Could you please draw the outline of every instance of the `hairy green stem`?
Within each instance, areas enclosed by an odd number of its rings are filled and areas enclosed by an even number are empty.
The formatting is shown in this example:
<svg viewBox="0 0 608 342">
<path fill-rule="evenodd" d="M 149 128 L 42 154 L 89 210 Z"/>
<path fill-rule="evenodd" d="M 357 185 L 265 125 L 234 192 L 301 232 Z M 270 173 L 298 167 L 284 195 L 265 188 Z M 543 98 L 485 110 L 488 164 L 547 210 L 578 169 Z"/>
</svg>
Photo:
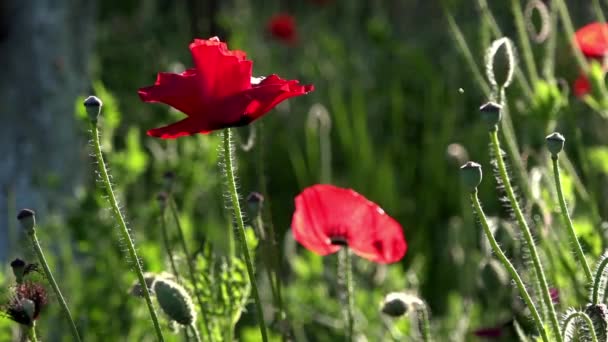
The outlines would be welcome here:
<svg viewBox="0 0 608 342">
<path fill-rule="evenodd" d="M 528 70 L 532 84 L 536 84 L 538 82 L 539 76 L 534 59 L 533 52 L 530 43 L 524 20 L 522 7 L 521 6 L 520 0 L 511 0 L 512 9 L 514 17 L 518 35 L 522 49 L 522 53 L 524 58 L 524 61 Z"/>
<path fill-rule="evenodd" d="M 339 279 L 342 279 L 344 302 L 345 307 L 343 311 L 345 316 L 346 324 L 346 335 L 347 341 L 354 341 L 354 306 L 352 270 L 352 261 L 351 252 L 349 248 L 346 246 L 339 251 L 338 266 L 338 273 Z"/>
<path fill-rule="evenodd" d="M 418 305 L 418 316 L 419 324 L 423 342 L 431 342 L 430 323 L 429 315 L 427 305 L 422 301 Z"/>
<path fill-rule="evenodd" d="M 179 282 L 179 274 L 176 266 L 175 261 L 172 250 L 171 250 L 169 237 L 166 225 L 165 208 L 161 208 L 161 228 L 163 239 L 164 246 L 169 258 L 170 263 L 172 271 L 178 282 Z"/>
<path fill-rule="evenodd" d="M 507 173 L 498 138 L 497 129 L 490 131 L 490 136 L 500 175 L 502 182 L 505 187 L 509 201 L 515 213 L 518 224 L 522 232 L 529 250 L 532 262 L 540 284 L 542 298 L 549 311 L 549 317 L 553 330 L 555 339 L 559 342 L 563 340 L 560 332 L 558 319 L 552 301 L 544 272 L 532 235 L 525 218 L 519 205 L 516 198 Z"/>
<path fill-rule="evenodd" d="M 592 292 L 592 303 L 596 305 L 603 303 L 604 299 L 603 297 L 600 301 L 599 294 L 600 290 L 600 286 L 606 286 L 606 280 L 604 277 L 604 271 L 608 263 L 608 257 L 604 256 L 599 263 L 596 270 L 595 275 Z"/>
<path fill-rule="evenodd" d="M 583 252 L 582 248 L 575 232 L 574 228 L 563 193 L 561 182 L 557 155 L 552 156 L 552 161 L 554 173 L 554 177 L 560 206 L 563 219 L 566 226 L 570 241 L 570 243 L 574 246 L 576 255 L 583 268 L 583 269 L 588 282 L 590 284 L 593 278 L 591 270 Z"/>
<path fill-rule="evenodd" d="M 99 175 L 105 188 L 106 194 L 119 227 L 120 234 L 127 247 L 130 258 L 132 262 L 145 298 L 148 307 L 149 313 L 153 323 L 158 341 L 164 341 L 164 339 L 158 318 L 151 297 L 150 292 L 145 280 L 141 264 L 128 228 L 120 210 L 118 203 L 114 194 L 107 169 L 104 160 L 101 149 L 98 127 L 96 122 L 91 122 L 91 134 L 95 156 L 97 161 Z"/>
<path fill-rule="evenodd" d="M 578 311 L 572 313 L 564 320 L 562 328 L 562 332 L 564 336 L 567 336 L 566 333 L 569 327 L 570 323 L 577 319 L 582 320 L 588 326 L 588 330 L 590 333 L 592 342 L 598 342 L 597 335 L 596 335 L 593 323 L 589 316 L 583 312 Z"/>
<path fill-rule="evenodd" d="M 505 267 L 516 284 L 520 293 L 532 315 L 532 317 L 544 342 L 549 342 L 549 338 L 537 309 L 534 304 L 530 295 L 517 271 L 499 246 L 491 231 L 486 217 L 484 213 L 478 198 L 477 191 L 476 189 L 475 191 L 471 193 L 470 197 L 485 234 L 490 243 L 492 250 Z"/>
<path fill-rule="evenodd" d="M 226 128 L 223 132 L 224 161 L 230 196 L 234 217 L 237 222 L 237 235 L 240 241 L 242 251 L 244 256 L 255 302 L 259 327 L 262 337 L 263 342 L 268 342 L 267 332 L 264 319 L 262 306 L 259 294 L 253 265 L 246 239 L 245 228 L 239 200 L 236 184 L 233 163 L 231 140 L 231 132 L 230 128 Z"/>
<path fill-rule="evenodd" d="M 67 320 L 69 321 L 72 335 L 75 341 L 81 342 L 79 333 L 70 311 L 57 283 L 54 278 L 50 268 L 47 262 L 37 237 L 36 232 L 33 228 L 28 233 L 38 259 L 43 268 L 47 279 L 51 285 L 56 296 L 59 302 L 63 312 Z M 35 339 L 35 330 L 33 326 L 31 330 L 34 335 L 34 341 Z"/>
<path fill-rule="evenodd" d="M 200 294 L 198 283 L 195 277 L 196 271 L 191 257 L 188 250 L 184 233 L 180 221 L 176 203 L 171 195 L 168 200 L 171 213 L 176 225 L 178 233 L 188 269 L 189 277 L 193 287 L 201 312 L 202 319 L 204 324 L 205 333 L 210 342 L 212 341 L 210 324 L 205 307 Z"/>
</svg>

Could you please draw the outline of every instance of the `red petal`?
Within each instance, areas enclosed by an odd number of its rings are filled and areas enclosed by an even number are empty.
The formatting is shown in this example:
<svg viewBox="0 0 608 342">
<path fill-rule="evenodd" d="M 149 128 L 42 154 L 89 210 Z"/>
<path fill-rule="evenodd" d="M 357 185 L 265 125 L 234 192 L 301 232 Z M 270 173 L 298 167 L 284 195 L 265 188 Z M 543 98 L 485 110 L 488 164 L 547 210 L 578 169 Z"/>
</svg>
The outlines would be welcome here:
<svg viewBox="0 0 608 342">
<path fill-rule="evenodd" d="M 200 84 L 201 90 L 200 94 L 207 103 L 216 101 L 221 98 L 235 94 L 251 87 L 251 81 L 252 62 L 245 59 L 247 55 L 241 51 L 232 51 L 228 50 L 227 45 L 215 37 L 209 40 L 196 40 L 190 44 L 191 53 L 199 76 L 198 80 Z"/>
<path fill-rule="evenodd" d="M 151 129 L 146 132 L 150 136 L 156 137 L 164 139 L 172 139 L 180 137 L 187 136 L 199 133 L 208 133 L 212 130 L 206 125 L 190 117 L 174 123 L 160 128 Z"/>
<path fill-rule="evenodd" d="M 378 263 L 391 263 L 400 260 L 408 248 L 400 225 L 383 211 L 379 206 L 352 190 L 340 188 L 330 185 L 315 185 L 304 190 L 295 200 L 296 208 L 292 221 L 292 228 L 295 239 L 307 248 L 321 255 L 333 253 L 339 250 L 340 246 L 331 244 L 331 237 L 341 237 L 345 239 L 348 245 L 357 255 Z"/>
<path fill-rule="evenodd" d="M 296 29 L 295 18 L 288 14 L 279 14 L 270 18 L 269 23 L 268 21 L 267 29 L 271 35 L 275 38 L 288 44 L 295 44 L 297 41 L 297 33 Z"/>
<path fill-rule="evenodd" d="M 596 22 L 587 25 L 578 30 L 575 34 L 575 40 L 583 54 L 589 57 L 603 57 L 608 51 L 608 25 L 603 23 Z"/>
<path fill-rule="evenodd" d="M 139 89 L 138 93 L 142 101 L 147 102 L 159 102 L 167 104 L 188 115 L 193 115 L 197 113 L 203 105 L 200 95 L 200 89 L 197 80 L 197 71 L 194 69 L 189 69 L 180 74 L 166 73 L 158 73 L 156 83 L 152 86 Z"/>
<path fill-rule="evenodd" d="M 591 85 L 589 81 L 586 76 L 582 73 L 575 81 L 573 85 L 573 92 L 575 96 L 580 98 L 587 94 L 591 92 Z"/>
</svg>

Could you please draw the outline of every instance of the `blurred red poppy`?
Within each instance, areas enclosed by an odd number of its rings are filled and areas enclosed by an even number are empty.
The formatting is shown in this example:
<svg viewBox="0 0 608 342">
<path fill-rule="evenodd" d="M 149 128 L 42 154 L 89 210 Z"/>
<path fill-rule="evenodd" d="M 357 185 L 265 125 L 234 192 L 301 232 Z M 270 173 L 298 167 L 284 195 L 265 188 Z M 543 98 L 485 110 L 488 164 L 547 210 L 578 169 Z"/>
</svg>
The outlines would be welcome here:
<svg viewBox="0 0 608 342">
<path fill-rule="evenodd" d="M 401 225 L 387 214 L 378 206 L 353 190 L 341 188 L 330 185 L 319 184 L 304 189 L 295 199 L 295 210 L 292 220 L 292 228 L 295 239 L 309 250 L 321 255 L 325 255 L 337 252 L 343 246 L 349 246 L 354 253 L 362 257 L 378 263 L 391 263 L 399 261 L 405 254 L 407 246 Z"/>
<path fill-rule="evenodd" d="M 596 22 L 587 25 L 579 29 L 575 34 L 575 40 L 581 51 L 585 56 L 593 58 L 603 58 L 608 51 L 608 24 Z"/>
<path fill-rule="evenodd" d="M 296 43 L 298 39 L 297 34 L 295 21 L 294 17 L 288 14 L 278 14 L 270 18 L 267 28 L 269 33 L 275 38 L 280 41 L 289 45 L 292 45 Z"/>
<path fill-rule="evenodd" d="M 583 74 L 582 74 L 574 81 L 573 88 L 573 92 L 575 96 L 580 98 L 587 94 L 591 92 L 591 85 L 587 77 Z"/>
<path fill-rule="evenodd" d="M 195 66 L 180 74 L 168 73 L 159 73 L 155 85 L 139 89 L 139 95 L 142 101 L 165 103 L 186 114 L 188 117 L 176 123 L 163 127 L 149 130 L 147 135 L 168 139 L 200 133 L 206 133 L 223 128 L 247 125 L 265 114 L 279 103 L 291 97 L 302 95 L 315 89 L 312 85 L 300 85 L 297 80 L 284 80 L 276 75 L 256 78 L 252 76 L 252 61 L 246 59 L 246 54 L 238 50 L 229 50 L 226 44 L 216 37 L 206 40 L 195 39 L 189 46 Z"/>
</svg>

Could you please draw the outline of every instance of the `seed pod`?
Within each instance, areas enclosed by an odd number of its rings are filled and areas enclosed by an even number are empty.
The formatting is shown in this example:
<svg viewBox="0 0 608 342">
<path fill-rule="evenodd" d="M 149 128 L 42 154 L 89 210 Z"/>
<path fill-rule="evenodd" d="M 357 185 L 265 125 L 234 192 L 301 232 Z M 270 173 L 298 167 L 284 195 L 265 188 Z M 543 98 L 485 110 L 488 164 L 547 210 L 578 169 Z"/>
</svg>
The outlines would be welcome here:
<svg viewBox="0 0 608 342">
<path fill-rule="evenodd" d="M 482 169 L 480 164 L 471 161 L 461 166 L 460 171 L 463 182 L 468 191 L 472 192 L 476 190 L 477 186 L 481 183 L 482 179 Z"/>
<path fill-rule="evenodd" d="M 169 318 L 184 326 L 190 326 L 196 319 L 196 313 L 190 296 L 182 286 L 170 280 L 158 278 L 153 282 L 153 288 L 161 308 Z"/>
</svg>

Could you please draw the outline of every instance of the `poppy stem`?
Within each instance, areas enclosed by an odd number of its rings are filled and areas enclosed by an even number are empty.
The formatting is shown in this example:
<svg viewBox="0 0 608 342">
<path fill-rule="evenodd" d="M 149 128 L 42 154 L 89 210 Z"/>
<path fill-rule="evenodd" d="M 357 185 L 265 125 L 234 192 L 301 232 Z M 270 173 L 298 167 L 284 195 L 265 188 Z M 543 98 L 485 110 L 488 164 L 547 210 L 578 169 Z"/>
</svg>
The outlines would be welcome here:
<svg viewBox="0 0 608 342">
<path fill-rule="evenodd" d="M 550 294 L 543 268 L 530 230 L 522 211 L 516 198 L 507 173 L 497 133 L 498 129 L 496 127 L 489 132 L 494 154 L 496 158 L 500 178 L 505 188 L 510 203 L 513 209 L 520 228 L 522 232 L 528 248 L 530 252 L 531 259 L 540 285 L 541 295 L 545 304 L 549 311 L 549 318 L 556 341 L 560 342 L 563 340 L 559 328 L 559 324 L 553 303 Z"/>
<path fill-rule="evenodd" d="M 160 209 L 161 223 L 161 228 L 163 239 L 165 249 L 168 255 L 173 274 L 179 283 L 179 273 L 178 273 L 174 258 L 173 253 L 170 247 L 169 238 L 166 225 L 165 207 L 163 204 Z"/>
<path fill-rule="evenodd" d="M 570 243 L 574 245 L 577 258 L 583 267 L 584 272 L 589 284 L 594 280 L 588 263 L 586 259 L 579 241 L 576 235 L 565 200 L 562 189 L 557 154 L 552 156 L 553 169 L 556 187 L 563 219 L 567 227 L 567 231 L 570 239 Z"/>
<path fill-rule="evenodd" d="M 29 236 L 33 246 L 34 250 L 37 255 L 39 261 L 43 268 L 45 275 L 47 279 L 51 285 L 58 300 L 62 308 L 62 310 L 67 320 L 69 321 L 72 335 L 75 341 L 81 342 L 79 333 L 71 314 L 66 302 L 61 292 L 57 283 L 54 278 L 40 245 L 39 241 L 37 237 L 35 229 L 32 229 L 27 232 Z M 35 329 L 33 326 L 31 329 L 31 334 L 33 334 L 33 341 L 35 341 Z"/>
<path fill-rule="evenodd" d="M 116 220 L 119 225 L 121 237 L 126 246 L 135 271 L 142 289 L 155 330 L 157 336 L 157 340 L 163 342 L 164 338 L 160 326 L 157 314 L 153 304 L 148 286 L 145 280 L 141 263 L 136 251 L 134 243 L 132 239 L 128 228 L 120 210 L 119 206 L 113 191 L 109 176 L 102 153 L 99 136 L 99 132 L 96 121 L 91 120 L 91 131 L 92 143 L 98 167 L 98 172 L 106 192 L 110 204 Z"/>
<path fill-rule="evenodd" d="M 262 306 L 259 294 L 253 265 L 246 239 L 245 228 L 237 190 L 236 186 L 233 162 L 233 147 L 231 143 L 231 132 L 230 128 L 226 128 L 223 133 L 224 162 L 232 206 L 234 216 L 237 222 L 237 236 L 240 241 L 241 248 L 244 256 L 255 302 L 257 317 L 262 338 L 264 342 L 268 341 Z"/>
<path fill-rule="evenodd" d="M 36 336 L 35 322 L 34 322 L 31 327 L 27 328 L 27 332 L 28 338 L 30 342 L 38 342 L 37 335 Z"/>
<path fill-rule="evenodd" d="M 190 328 L 192 331 L 196 342 L 202 342 L 200 335 L 197 328 L 193 323 L 192 325 L 191 323 Z M 213 340 L 208 340 L 211 341 Z"/>
<path fill-rule="evenodd" d="M 200 294 L 198 283 L 195 277 L 195 268 L 189 253 L 187 246 L 185 237 L 179 217 L 177 206 L 173 197 L 169 193 L 168 204 L 176 225 L 181 244 L 188 268 L 189 277 L 193 287 L 196 298 L 200 308 L 202 318 L 204 322 L 205 333 L 209 341 L 212 341 L 211 330 L 207 313 Z"/>
<path fill-rule="evenodd" d="M 431 342 L 430 323 L 428 309 L 426 303 L 423 301 L 421 299 L 417 306 L 418 320 L 419 327 L 422 337 L 423 342 Z"/>
<path fill-rule="evenodd" d="M 595 327 L 592 320 L 586 313 L 580 311 L 576 311 L 571 313 L 564 319 L 562 327 L 563 336 L 567 336 L 571 323 L 574 323 L 573 329 L 579 328 L 582 336 L 588 337 L 590 336 L 592 342 L 598 342 L 597 335 L 595 331 Z M 585 329 L 576 324 L 577 321 L 582 322 L 587 325 L 587 329 Z M 588 332 L 589 336 L 585 336 Z"/>
<path fill-rule="evenodd" d="M 492 249 L 494 253 L 498 258 L 514 280 L 523 299 L 531 313 L 533 319 L 544 342 L 549 342 L 548 335 L 543 325 L 542 320 L 537 309 L 534 304 L 528 291 L 517 271 L 501 249 L 493 235 L 484 212 L 479 201 L 477 193 L 477 188 L 470 195 L 470 197 L 477 215 L 480 221 L 485 234 L 490 243 Z"/>
<path fill-rule="evenodd" d="M 339 269 L 339 277 L 344 280 L 343 288 L 344 300 L 346 305 L 345 312 L 347 341 L 354 341 L 354 305 L 352 271 L 352 263 L 351 252 L 349 248 L 346 246 L 340 250 L 338 263 Z"/>
</svg>

